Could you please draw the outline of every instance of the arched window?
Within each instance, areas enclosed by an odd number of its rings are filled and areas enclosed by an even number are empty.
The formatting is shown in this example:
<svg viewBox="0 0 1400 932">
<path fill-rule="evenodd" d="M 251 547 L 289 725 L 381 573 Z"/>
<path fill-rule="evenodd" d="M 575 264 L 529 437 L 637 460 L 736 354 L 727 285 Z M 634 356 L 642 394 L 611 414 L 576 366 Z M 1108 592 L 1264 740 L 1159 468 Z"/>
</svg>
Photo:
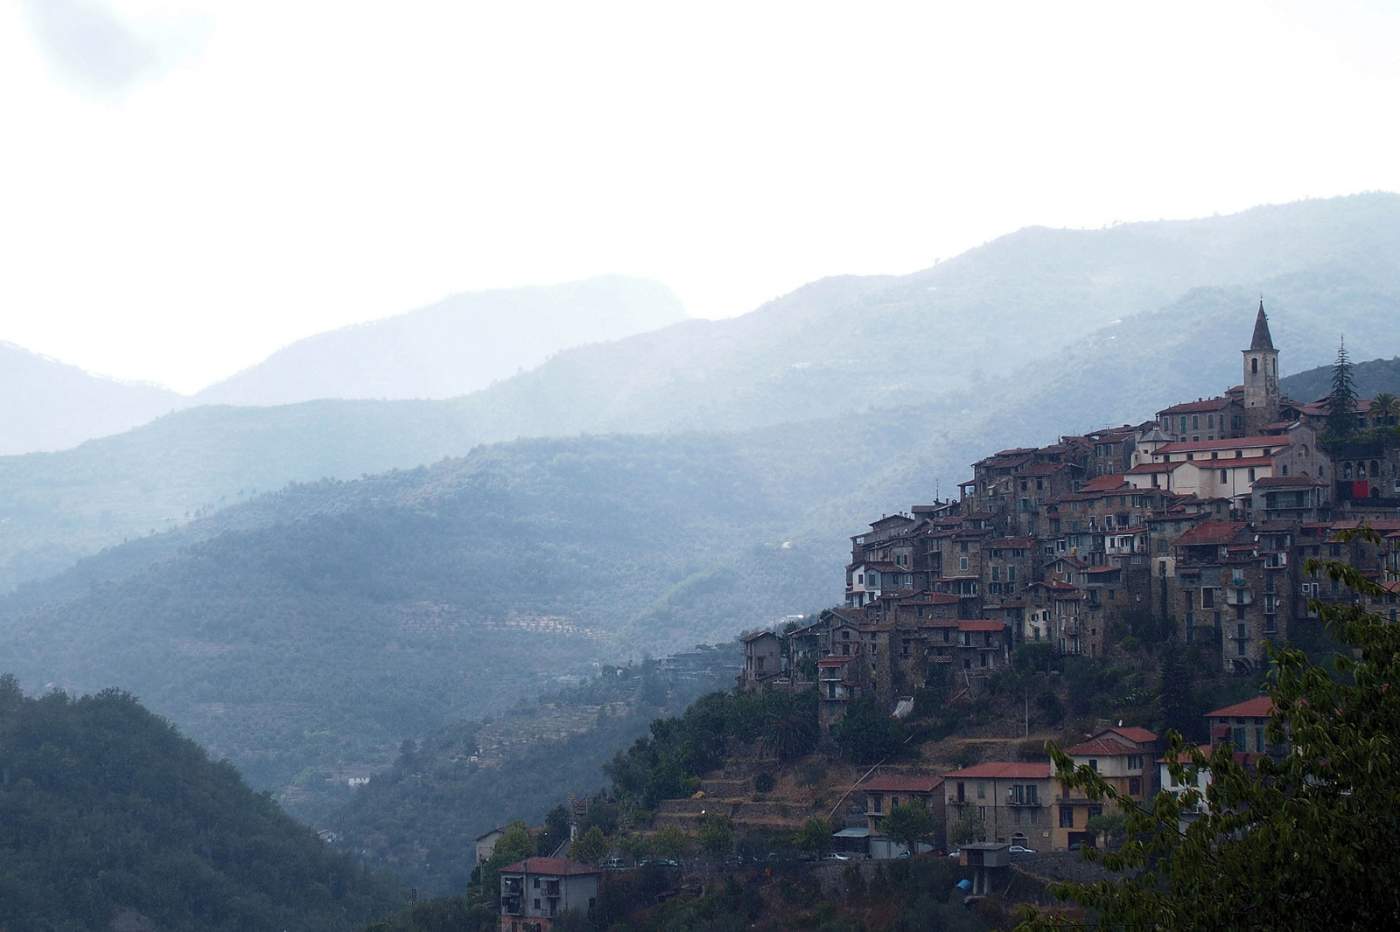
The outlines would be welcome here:
<svg viewBox="0 0 1400 932">
<path fill-rule="evenodd" d="M 1258 357 L 1251 357 L 1251 374 L 1258 374 Z"/>
</svg>

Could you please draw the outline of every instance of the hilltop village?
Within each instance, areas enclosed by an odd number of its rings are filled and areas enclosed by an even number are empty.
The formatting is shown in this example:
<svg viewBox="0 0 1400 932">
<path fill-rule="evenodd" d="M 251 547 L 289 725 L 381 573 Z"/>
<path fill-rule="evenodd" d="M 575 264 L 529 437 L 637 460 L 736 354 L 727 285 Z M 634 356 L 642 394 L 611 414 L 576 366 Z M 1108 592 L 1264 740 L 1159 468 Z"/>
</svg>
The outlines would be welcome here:
<svg viewBox="0 0 1400 932">
<path fill-rule="evenodd" d="M 507 863 L 491 848 L 504 829 L 486 835 L 478 863 L 498 866 L 494 885 L 502 931 L 546 927 L 571 908 L 592 914 L 612 871 L 658 863 L 680 869 L 680 852 L 698 841 L 710 860 L 691 865 L 691 874 L 782 864 L 793 845 L 813 859 L 904 863 L 914 854 L 953 849 L 959 890 L 1008 902 L 1047 901 L 1044 884 L 1084 867 L 1073 850 L 1110 843 L 1121 813 L 1058 780 L 1041 738 L 1031 741 L 1029 704 L 1013 732 L 951 735 L 951 745 L 850 755 L 851 732 L 930 713 L 916 705 L 937 696 L 971 709 L 995 704 L 997 676 L 1033 653 L 1094 669 L 1122 659 L 1135 630 L 1181 645 L 1235 696 L 1251 696 L 1268 661 L 1269 646 L 1316 638 L 1319 604 L 1358 601 L 1357 594 L 1305 565 L 1310 558 L 1342 559 L 1382 586 L 1364 607 L 1396 621 L 1400 584 L 1400 405 L 1394 398 L 1297 401 L 1281 394 L 1277 353 L 1262 300 L 1242 360 L 1242 382 L 1218 396 L 1171 405 L 1147 421 L 1061 437 L 1050 446 L 1001 450 L 975 463 L 958 497 L 881 517 L 852 538 L 843 605 L 742 636 L 743 666 L 735 693 L 713 694 L 680 719 L 662 722 L 610 767 L 616 798 L 571 806 L 570 839 L 543 856 Z M 1161 735 L 1137 723 L 1107 720 L 1108 709 L 1094 705 L 1064 750 L 1075 763 L 1096 771 L 1125 798 L 1146 804 L 1159 792 L 1177 793 Z M 1195 731 L 1208 737 L 1205 752 L 1225 743 L 1246 763 L 1285 751 L 1267 737 L 1272 701 L 1256 695 L 1203 712 Z M 580 839 L 590 805 L 618 806 L 631 814 L 590 845 Z M 1378 533 L 1379 544 L 1344 534 L 1364 526 Z M 671 851 L 661 862 L 636 853 Z M 1015 758 L 986 760 L 986 748 Z"/>
<path fill-rule="evenodd" d="M 1324 575 L 1305 571 L 1309 557 L 1344 559 L 1389 591 L 1366 607 L 1395 620 L 1400 589 L 1400 443 L 1394 443 L 1400 407 L 1392 397 L 1351 403 L 1350 433 L 1339 443 L 1329 398 L 1302 403 L 1280 394 L 1279 361 L 1262 300 L 1242 362 L 1242 383 L 1215 397 L 1174 404 L 1145 422 L 1061 437 L 1050 446 L 1001 450 L 975 463 L 956 500 L 915 506 L 909 512 L 883 516 L 854 537 L 845 576 L 845 603 L 804 624 L 746 634 L 741 690 L 816 691 L 821 732 L 827 740 L 855 701 L 868 696 L 897 718 L 908 714 L 915 695 L 933 675 L 951 676 L 968 693 L 1010 662 L 1014 649 L 1034 643 L 1059 655 L 1106 658 L 1135 624 L 1154 619 L 1226 673 L 1244 678 L 1263 671 L 1269 644 L 1302 637 L 1318 625 L 1314 601 L 1353 601 L 1357 596 Z M 1063 850 L 1095 842 L 1087 823 L 1103 810 L 1082 798 L 1056 798 L 1049 761 L 986 762 L 955 772 L 875 777 L 861 785 L 870 822 L 859 846 L 866 855 L 894 846 L 879 833 L 880 816 L 892 803 L 925 801 L 939 809 L 940 839 L 951 842 L 951 823 L 975 805 L 975 840 Z M 1120 778 L 1123 792 L 1143 801 L 1170 782 L 1157 758 L 1163 744 L 1151 730 L 1118 724 L 1067 750 L 1077 760 Z M 1264 699 L 1207 712 L 1212 744 L 1229 738 L 1240 753 L 1269 753 L 1262 731 L 1270 711 Z M 1365 525 L 1380 533 L 1382 545 L 1342 540 L 1339 533 Z"/>
<path fill-rule="evenodd" d="M 1267 645 L 1316 620 L 1309 599 L 1350 598 L 1334 583 L 1303 572 L 1308 556 L 1344 557 L 1393 590 L 1389 605 L 1371 607 L 1393 617 L 1400 576 L 1400 445 L 1365 441 L 1369 431 L 1400 424 L 1393 401 L 1357 400 L 1353 409 L 1356 441 L 1328 451 L 1322 442 L 1331 413 L 1328 398 L 1304 404 L 1280 395 L 1278 360 L 1261 300 L 1248 349 L 1243 350 L 1242 383 L 1219 396 L 1172 405 L 1145 422 L 1061 437 L 1050 446 L 1001 450 L 975 463 L 958 500 L 913 506 L 909 512 L 883 516 L 853 538 L 851 559 L 845 570 L 845 602 L 804 627 L 747 634 L 741 687 L 754 688 L 818 687 L 824 732 L 841 719 L 844 703 L 867 693 L 890 705 L 920 686 L 931 665 L 948 665 L 960 678 L 986 676 L 1006 664 L 1016 644 L 1041 642 L 1062 654 L 1101 656 L 1134 617 L 1170 618 L 1181 641 L 1215 643 L 1222 671 L 1249 675 L 1265 662 Z M 1387 546 L 1342 545 L 1336 533 L 1365 524 L 1383 533 Z"/>
</svg>

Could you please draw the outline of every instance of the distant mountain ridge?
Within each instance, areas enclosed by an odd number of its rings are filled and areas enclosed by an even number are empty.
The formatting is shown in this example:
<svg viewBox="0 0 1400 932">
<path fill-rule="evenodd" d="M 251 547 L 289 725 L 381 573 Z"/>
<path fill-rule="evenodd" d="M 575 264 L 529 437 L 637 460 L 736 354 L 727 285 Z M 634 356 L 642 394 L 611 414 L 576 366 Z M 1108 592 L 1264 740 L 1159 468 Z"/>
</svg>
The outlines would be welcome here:
<svg viewBox="0 0 1400 932">
<path fill-rule="evenodd" d="M 320 402 L 263 409 L 202 407 L 63 454 L 0 459 L 0 487 L 16 491 L 0 503 L 0 566 L 41 558 L 44 548 L 143 537 L 88 558 L 54 580 L 31 582 L 0 602 L 0 651 L 31 684 L 126 686 L 246 769 L 257 786 L 282 787 L 298 773 L 383 763 L 403 736 L 421 734 L 450 716 L 481 715 L 559 673 L 635 651 L 664 652 L 838 601 L 847 535 L 884 506 L 952 494 L 974 460 L 994 449 L 1053 441 L 1058 435 L 1148 418 L 1165 405 L 1235 385 L 1261 287 L 1266 293 L 1285 371 L 1330 361 L 1341 329 L 1358 359 L 1400 347 L 1400 250 L 1381 249 L 1400 231 L 1400 198 L 1357 201 L 1361 222 L 1350 233 L 1308 211 L 1287 213 L 1297 224 L 1322 224 L 1309 254 L 1260 281 L 1184 288 L 1159 305 L 1099 322 L 1072 313 L 1086 285 L 1032 263 L 1019 280 L 1033 230 L 1010 249 L 983 252 L 989 284 L 960 312 L 973 315 L 1039 289 L 1054 317 L 1023 328 L 1032 337 L 1060 327 L 1053 343 L 994 328 L 995 345 L 970 358 L 958 342 L 882 329 L 873 316 L 882 306 L 915 323 L 922 277 L 824 280 L 755 313 L 778 321 L 765 351 L 744 342 L 769 324 L 694 321 L 632 339 L 566 352 L 534 372 L 465 398 L 444 401 Z M 790 316 L 836 335 L 862 331 L 813 383 L 806 366 L 791 367 Z M 699 340 L 749 353 L 754 366 L 718 372 L 710 407 L 699 371 L 685 366 L 681 343 Z M 731 430 L 687 431 L 735 407 Z M 549 427 L 571 436 L 499 441 Z M 1112 258 L 1081 258 L 1080 267 L 1123 268 Z M 249 494 L 289 480 L 302 483 L 273 494 Z M 1115 299 L 1100 295 L 1091 303 L 1106 317 Z M 830 408 L 810 418 L 818 388 Z M 670 393 L 669 420 L 652 401 Z"/>
<path fill-rule="evenodd" d="M 0 340 L 0 456 L 43 450 L 63 450 L 91 437 L 120 433 L 184 405 L 180 395 L 156 386 L 123 382 L 99 376 Z"/>
<path fill-rule="evenodd" d="M 555 353 L 584 344 L 609 341 L 674 324 L 687 317 L 676 295 L 660 283 L 617 276 L 606 276 L 558 285 L 490 290 L 460 294 L 407 313 L 322 333 L 293 343 L 259 363 L 198 393 L 192 401 L 199 404 L 278 405 L 321 399 L 441 399 L 467 394 L 538 365 Z"/>
<path fill-rule="evenodd" d="M 464 395 L 536 366 L 562 350 L 673 325 L 687 318 L 683 307 L 673 292 L 657 282 L 620 276 L 604 276 L 554 285 L 455 294 L 429 307 L 309 337 L 289 345 L 263 361 L 190 397 L 152 385 L 114 381 L 0 341 L 0 456 L 67 450 L 92 439 L 116 435 L 176 411 L 202 405 L 274 406 L 321 399 L 399 399 L 444 398 Z"/>
</svg>

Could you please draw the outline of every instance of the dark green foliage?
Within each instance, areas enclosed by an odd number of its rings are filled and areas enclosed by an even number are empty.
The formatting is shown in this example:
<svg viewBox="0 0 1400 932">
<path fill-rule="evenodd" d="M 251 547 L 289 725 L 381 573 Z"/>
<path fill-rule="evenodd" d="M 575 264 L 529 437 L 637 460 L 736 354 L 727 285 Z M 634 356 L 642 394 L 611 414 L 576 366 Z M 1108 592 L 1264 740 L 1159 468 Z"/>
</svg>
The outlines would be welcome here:
<svg viewBox="0 0 1400 932">
<path fill-rule="evenodd" d="M 1373 398 L 1383 393 L 1400 394 L 1400 356 L 1388 359 L 1376 359 L 1353 364 L 1351 373 L 1355 389 L 1360 397 Z M 1324 399 L 1331 390 L 1332 366 L 1322 366 L 1282 378 L 1280 385 L 1284 395 L 1302 402 L 1309 402 Z"/>
<path fill-rule="evenodd" d="M 911 852 L 915 852 L 917 844 L 930 840 L 937 828 L 937 822 L 931 813 L 925 806 L 914 803 L 894 805 L 881 824 L 881 831 L 907 848 Z"/>
<path fill-rule="evenodd" d="M 1034 706 L 1038 713 L 1047 724 L 1056 725 L 1063 721 L 1065 714 L 1064 706 L 1059 697 L 1054 691 L 1045 690 L 1035 695 Z"/>
<path fill-rule="evenodd" d="M 537 854 L 551 854 L 568 836 L 568 813 L 558 804 L 569 796 L 588 797 L 608 781 L 603 768 L 618 749 L 643 736 L 657 717 L 673 713 L 730 679 L 737 652 L 727 647 L 714 650 L 713 668 L 692 678 L 663 674 L 654 662 L 614 669 L 576 687 L 540 696 L 537 703 L 505 716 L 499 727 L 513 734 L 549 733 L 556 710 L 592 706 L 628 709 L 623 715 L 600 715 L 589 728 L 569 738 L 533 740 L 507 755 L 497 766 L 482 766 L 468 761 L 476 749 L 482 722 L 456 723 L 433 732 L 417 743 L 414 770 L 404 758 L 360 789 L 328 820 L 347 849 L 358 851 L 427 894 L 465 890 L 472 861 L 463 855 L 463 841 L 514 818 L 545 823 L 546 830 L 536 841 Z M 614 832 L 620 815 L 616 803 L 594 796 L 585 812 L 583 828 L 596 824 L 607 834 Z M 664 694 L 664 705 L 649 704 L 659 694 Z"/>
<path fill-rule="evenodd" d="M 652 809 L 660 800 L 690 795 L 702 774 L 721 765 L 731 739 L 743 742 L 762 741 L 782 757 L 795 757 L 813 750 L 817 741 L 816 702 L 813 692 L 795 694 L 779 692 L 747 693 L 711 693 L 691 705 L 681 717 L 657 720 L 651 724 L 651 736 L 637 740 L 629 750 L 619 753 L 606 768 L 618 796 Z"/>
<path fill-rule="evenodd" d="M 0 928 L 78 930 L 106 928 L 117 912 L 143 915 L 161 929 L 215 930 L 348 929 L 396 907 L 402 901 L 397 889 L 326 847 L 311 831 L 290 819 L 266 796 L 249 791 L 230 764 L 211 761 L 201 749 L 123 693 L 111 690 L 75 700 L 56 692 L 35 700 L 23 697 L 12 677 L 0 677 Z"/>
<path fill-rule="evenodd" d="M 372 923 L 363 932 L 493 932 L 499 927 L 499 913 L 493 908 L 485 903 L 469 904 L 463 896 L 431 900 L 414 905 L 393 918 Z"/>
<path fill-rule="evenodd" d="M 698 834 L 699 843 L 703 852 L 712 858 L 720 858 L 734 851 L 735 835 L 733 823 L 728 817 L 719 815 L 705 815 L 701 821 Z"/>
<path fill-rule="evenodd" d="M 762 794 L 770 792 L 774 789 L 776 783 L 775 779 L 771 773 L 765 771 L 757 775 L 754 780 L 754 788 L 756 792 Z"/>
<path fill-rule="evenodd" d="M 1051 890 L 1096 911 L 1104 927 L 1132 929 L 1256 929 L 1392 928 L 1400 921 L 1400 888 L 1381 880 L 1400 871 L 1400 851 L 1394 844 L 1394 821 L 1400 802 L 1395 736 L 1400 733 L 1400 628 L 1352 603 L 1312 603 L 1343 649 L 1319 667 L 1295 647 L 1275 653 L 1267 692 L 1275 708 L 1266 739 L 1280 750 L 1245 765 L 1226 741 L 1207 756 L 1171 732 L 1167 754 L 1174 783 L 1194 788 L 1198 772 L 1209 772 L 1210 782 L 1204 796 L 1196 790 L 1159 794 L 1149 808 L 1139 808 L 1086 766 L 1079 766 L 1057 749 L 1051 750 L 1061 780 L 1084 790 L 1091 798 L 1110 800 L 1125 812 L 1127 841 L 1120 850 L 1096 857 L 1110 870 L 1124 872 L 1120 878 L 1091 884 L 1061 883 Z M 1308 560 L 1306 571 L 1321 571 L 1356 592 L 1374 598 L 1383 595 L 1379 586 L 1345 563 Z M 1063 927 L 1054 917 L 1030 915 L 1028 928 Z M 1207 810 L 1181 831 L 1181 816 L 1203 801 Z M 1357 534 L 1378 543 L 1372 531 Z"/>
<path fill-rule="evenodd" d="M 569 858 L 582 863 L 595 865 L 601 862 L 608 852 L 608 845 L 603 833 L 599 827 L 595 825 L 584 832 L 569 846 Z"/>
<path fill-rule="evenodd" d="M 1345 444 L 1357 431 L 1356 403 L 1358 398 L 1354 383 L 1351 363 L 1343 341 L 1339 346 L 1332 373 L 1331 390 L 1328 397 L 1328 410 L 1326 426 L 1326 439 L 1331 444 Z"/>
<path fill-rule="evenodd" d="M 1160 689 L 1158 697 L 1159 720 L 1164 730 L 1174 730 L 1180 733 L 1194 736 L 1201 727 L 1199 723 L 1201 715 L 1205 710 L 1193 701 L 1192 684 L 1195 666 L 1185 661 L 1183 648 L 1176 641 L 1169 641 L 1163 648 L 1159 660 Z"/>
<path fill-rule="evenodd" d="M 832 730 L 832 736 L 843 756 L 857 763 L 873 764 L 899 752 L 906 736 L 906 730 L 901 722 L 893 718 L 877 704 L 872 697 L 864 696 L 850 703 L 844 717 Z"/>
</svg>

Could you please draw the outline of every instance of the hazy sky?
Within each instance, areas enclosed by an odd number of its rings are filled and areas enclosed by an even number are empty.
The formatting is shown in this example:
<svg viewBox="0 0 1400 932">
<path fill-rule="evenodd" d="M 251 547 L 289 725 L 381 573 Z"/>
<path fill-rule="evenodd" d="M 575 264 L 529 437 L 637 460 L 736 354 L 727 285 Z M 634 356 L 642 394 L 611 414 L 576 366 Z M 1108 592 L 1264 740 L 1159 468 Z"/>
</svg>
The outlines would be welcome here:
<svg viewBox="0 0 1400 932">
<path fill-rule="evenodd" d="M 1397 4 L 882 3 L 484 3 L 90 0 L 0 0 L 0 250 L 0 338 L 109 374 L 194 390 L 307 333 L 406 310 L 456 291 L 618 272 L 658 278 L 673 287 L 696 316 L 739 314 L 806 281 L 837 272 L 908 272 L 1026 224 L 1096 227 L 1113 222 L 1229 212 L 1259 203 L 1400 187 L 1400 17 Z"/>
</svg>

